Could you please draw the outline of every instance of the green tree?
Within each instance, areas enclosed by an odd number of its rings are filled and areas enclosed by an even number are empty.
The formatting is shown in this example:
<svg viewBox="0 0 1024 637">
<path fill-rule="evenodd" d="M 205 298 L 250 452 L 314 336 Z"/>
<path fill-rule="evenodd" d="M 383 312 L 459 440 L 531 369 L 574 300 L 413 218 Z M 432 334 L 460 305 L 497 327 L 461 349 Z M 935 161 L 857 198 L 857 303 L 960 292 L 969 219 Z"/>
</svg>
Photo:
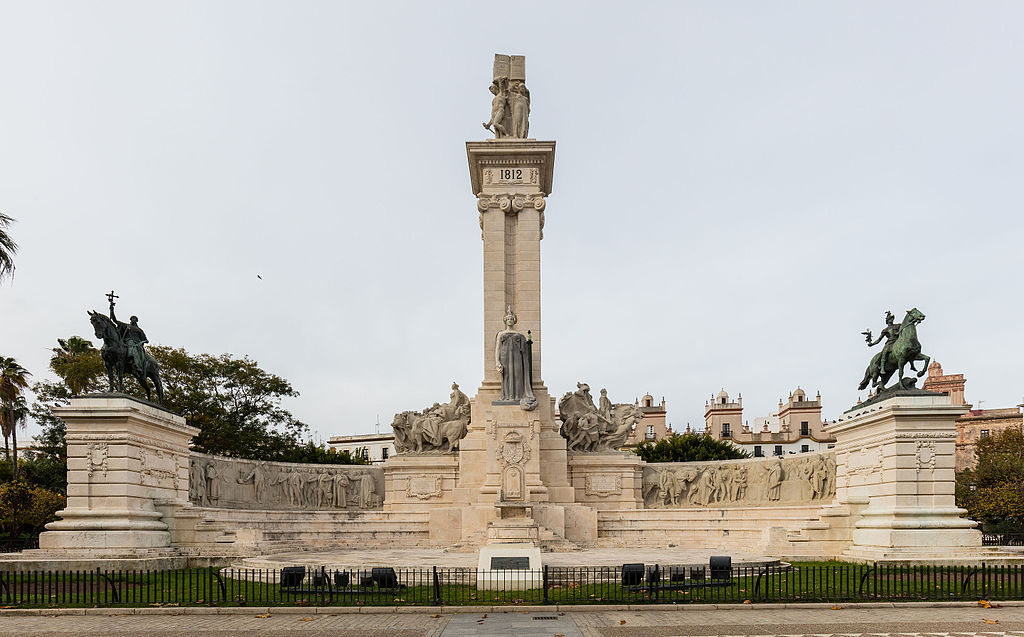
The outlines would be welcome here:
<svg viewBox="0 0 1024 637">
<path fill-rule="evenodd" d="M 49 364 L 51 370 L 59 376 L 72 395 L 101 390 L 105 369 L 100 353 L 93 345 L 91 341 L 79 336 L 72 336 L 67 339 L 57 339 L 59 347 L 53 348 Z"/>
<path fill-rule="evenodd" d="M 17 252 L 18 246 L 8 232 L 9 225 L 15 221 L 12 217 L 0 213 L 0 283 L 4 278 L 9 277 L 13 279 L 15 267 L 14 262 L 14 256 Z"/>
<path fill-rule="evenodd" d="M 751 457 L 747 453 L 727 441 L 719 441 L 706 434 L 694 433 L 679 434 L 678 433 L 653 443 L 648 440 L 634 448 L 634 452 L 645 461 L 650 463 L 661 462 L 682 462 L 737 459 Z"/>
<path fill-rule="evenodd" d="M 17 539 L 24 533 L 38 535 L 43 529 L 44 525 L 56 519 L 55 513 L 65 506 L 66 500 L 63 495 L 37 486 L 30 485 L 22 481 L 12 481 L 0 485 L 0 526 L 11 539 Z"/>
<path fill-rule="evenodd" d="M 299 444 L 309 428 L 281 406 L 282 400 L 300 395 L 286 379 L 263 370 L 257 362 L 247 357 L 237 358 L 230 355 L 189 354 L 185 349 L 162 346 L 152 346 L 147 349 L 160 365 L 164 388 L 164 406 L 185 416 L 187 423 L 198 428 L 200 432 L 193 442 L 193 447 L 199 452 L 236 457 L 271 460 L 280 458 Z"/>
<path fill-rule="evenodd" d="M 318 445 L 309 440 L 306 444 L 298 445 L 283 450 L 276 460 L 287 462 L 331 464 L 367 465 L 372 463 L 367 459 L 351 455 L 348 450 L 339 452 L 322 444 Z"/>
<path fill-rule="evenodd" d="M 956 480 L 956 504 L 968 510 L 968 517 L 982 522 L 987 531 L 1019 531 L 1024 529 L 1024 485 L 1021 480 L 1024 475 L 1024 433 L 1018 428 L 1011 428 L 978 441 L 976 452 L 977 463 L 974 468 L 958 473 Z"/>
<path fill-rule="evenodd" d="M 13 454 L 12 461 L 12 473 L 14 481 L 18 479 L 19 472 L 17 454 L 17 431 L 19 427 L 24 428 L 27 422 L 28 409 L 21 395 L 23 390 L 28 386 L 27 377 L 32 375 L 13 358 L 0 356 L 0 427 L 5 439 L 5 450 L 7 446 L 7 440 L 10 436 Z"/>
</svg>

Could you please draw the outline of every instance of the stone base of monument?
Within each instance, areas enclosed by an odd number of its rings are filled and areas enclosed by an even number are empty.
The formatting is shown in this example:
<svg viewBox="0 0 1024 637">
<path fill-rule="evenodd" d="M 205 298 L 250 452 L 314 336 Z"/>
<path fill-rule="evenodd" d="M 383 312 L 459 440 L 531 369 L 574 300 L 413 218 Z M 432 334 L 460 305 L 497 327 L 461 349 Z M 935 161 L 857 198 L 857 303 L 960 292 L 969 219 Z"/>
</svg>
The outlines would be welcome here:
<svg viewBox="0 0 1024 637">
<path fill-rule="evenodd" d="M 575 502 L 593 507 L 599 510 L 613 509 L 618 510 L 642 509 L 644 507 L 642 495 L 642 459 L 634 453 L 613 451 L 588 453 L 571 452 L 568 456 L 568 475 L 575 492 Z"/>
<path fill-rule="evenodd" d="M 543 575 L 540 548 L 528 543 L 494 543 L 482 547 L 479 554 L 477 577 L 477 590 L 524 590 L 542 587 Z"/>
<path fill-rule="evenodd" d="M 962 517 L 966 511 L 956 506 L 954 502 L 956 419 L 967 410 L 952 403 L 948 396 L 922 391 L 907 391 L 866 406 L 857 406 L 827 428 L 836 438 L 836 498 L 838 502 L 866 502 L 853 524 L 852 543 L 841 555 L 842 559 L 861 561 L 956 563 L 980 562 L 993 557 L 994 553 L 982 547 L 982 538 L 976 522 Z"/>
<path fill-rule="evenodd" d="M 171 535 L 155 502 L 187 504 L 189 475 L 188 444 L 198 430 L 186 425 L 183 418 L 156 405 L 121 394 L 98 394 L 72 398 L 69 406 L 51 408 L 53 412 L 67 423 L 68 481 L 66 508 L 58 513 L 61 520 L 48 524 L 40 539 L 40 548 L 46 550 L 92 551 L 92 555 L 121 554 L 134 549 L 155 549 L 171 546 Z"/>
<path fill-rule="evenodd" d="M 384 511 L 424 511 L 425 505 L 430 507 L 453 503 L 453 495 L 459 471 L 459 457 L 454 454 L 425 453 L 421 455 L 411 455 L 405 454 L 393 456 L 384 463 L 385 492 Z"/>
</svg>

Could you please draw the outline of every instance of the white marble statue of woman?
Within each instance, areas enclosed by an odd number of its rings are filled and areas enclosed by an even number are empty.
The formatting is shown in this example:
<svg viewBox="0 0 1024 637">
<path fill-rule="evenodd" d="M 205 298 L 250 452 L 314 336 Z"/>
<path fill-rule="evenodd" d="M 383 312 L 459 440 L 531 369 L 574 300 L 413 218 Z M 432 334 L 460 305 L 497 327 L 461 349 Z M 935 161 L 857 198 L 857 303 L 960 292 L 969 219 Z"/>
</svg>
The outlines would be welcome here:
<svg viewBox="0 0 1024 637">
<path fill-rule="evenodd" d="M 523 82 L 517 81 L 513 83 L 508 92 L 508 99 L 511 104 L 511 137 L 515 138 L 524 139 L 528 137 L 529 124 L 530 100 L 529 91 Z"/>
<path fill-rule="evenodd" d="M 500 400 L 519 400 L 522 408 L 528 411 L 536 408 L 538 402 L 532 391 L 532 375 L 528 342 L 526 336 L 514 329 L 517 318 L 510 306 L 504 319 L 505 329 L 497 333 L 495 339 L 495 367 L 501 378 L 501 393 Z"/>
</svg>

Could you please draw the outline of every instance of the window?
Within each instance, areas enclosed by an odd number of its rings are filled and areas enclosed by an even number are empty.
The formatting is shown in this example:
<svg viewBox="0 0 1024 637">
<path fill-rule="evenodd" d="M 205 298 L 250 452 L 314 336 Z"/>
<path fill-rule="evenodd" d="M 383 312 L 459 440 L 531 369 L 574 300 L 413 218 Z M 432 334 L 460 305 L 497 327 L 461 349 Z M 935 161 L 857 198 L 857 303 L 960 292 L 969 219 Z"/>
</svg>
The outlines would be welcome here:
<svg viewBox="0 0 1024 637">
<path fill-rule="evenodd" d="M 774 455 L 777 456 L 782 456 L 783 454 L 783 450 L 782 445 L 775 445 L 774 450 Z"/>
<path fill-rule="evenodd" d="M 754 445 L 754 457 L 763 457 L 763 453 L 762 448 L 760 445 L 756 445 L 755 447 Z"/>
<path fill-rule="evenodd" d="M 387 447 L 383 447 L 381 456 L 382 460 L 387 460 L 389 456 L 389 450 Z"/>
<path fill-rule="evenodd" d="M 731 438 L 730 423 L 722 423 L 722 429 L 721 438 Z"/>
<path fill-rule="evenodd" d="M 986 429 L 982 429 L 981 431 L 980 429 L 980 438 L 985 438 L 989 437 L 990 433 L 990 430 Z"/>
<path fill-rule="evenodd" d="M 653 425 L 649 425 L 647 426 L 646 435 L 646 439 L 649 440 L 654 440 L 655 438 L 654 427 Z"/>
<path fill-rule="evenodd" d="M 805 453 L 809 451 L 809 445 L 805 444 L 804 444 L 802 445 L 801 446 L 801 453 Z"/>
<path fill-rule="evenodd" d="M 809 436 L 809 423 L 806 421 L 802 421 L 801 424 L 801 436 Z"/>
</svg>

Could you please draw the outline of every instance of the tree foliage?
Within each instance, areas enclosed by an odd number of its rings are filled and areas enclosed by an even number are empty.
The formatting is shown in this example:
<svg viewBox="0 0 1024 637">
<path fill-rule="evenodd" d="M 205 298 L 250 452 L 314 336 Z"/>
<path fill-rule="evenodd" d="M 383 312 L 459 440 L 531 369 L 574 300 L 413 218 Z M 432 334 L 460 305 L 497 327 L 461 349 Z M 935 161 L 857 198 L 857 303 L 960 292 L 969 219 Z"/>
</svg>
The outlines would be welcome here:
<svg viewBox="0 0 1024 637">
<path fill-rule="evenodd" d="M 1024 448 L 1024 433 L 1018 428 L 1010 428 L 978 441 L 976 451 L 977 466 L 957 474 L 956 487 L 956 504 L 968 510 L 968 517 L 981 521 L 988 530 L 1024 530 Z"/>
<path fill-rule="evenodd" d="M 11 216 L 0 213 L 0 283 L 5 278 L 9 277 L 13 279 L 15 267 L 14 261 L 14 257 L 18 250 L 18 246 L 8 232 L 9 225 L 15 221 Z"/>
<path fill-rule="evenodd" d="M 17 444 L 17 429 L 26 427 L 29 410 L 22 395 L 23 390 L 28 387 L 28 378 L 31 374 L 13 358 L 0 356 L 0 425 L 5 441 L 5 451 L 10 437 L 11 445 L 13 476 L 14 480 L 18 479 L 19 468 L 17 458 L 18 453 Z"/>
<path fill-rule="evenodd" d="M 188 424 L 201 430 L 193 441 L 193 448 L 200 452 L 241 458 L 319 463 L 358 464 L 361 460 L 303 440 L 309 429 L 282 406 L 282 400 L 300 395 L 287 380 L 262 369 L 257 362 L 247 357 L 237 358 L 230 355 L 191 354 L 182 348 L 152 345 L 146 349 L 159 362 L 164 388 L 164 406 L 182 415 Z M 41 381 L 32 386 L 37 399 L 30 413 L 43 430 L 37 438 L 41 452 L 66 464 L 65 423 L 51 414 L 48 407 L 69 404 L 71 397 L 77 394 L 106 390 L 105 369 L 99 352 L 90 341 L 78 336 L 59 340 L 50 360 L 50 369 L 60 377 L 60 382 Z M 133 378 L 125 378 L 125 390 L 141 399 L 145 393 Z"/>
<path fill-rule="evenodd" d="M 237 457 L 270 460 L 281 458 L 300 444 L 302 436 L 308 432 L 308 427 L 282 406 L 282 399 L 299 396 L 286 379 L 263 370 L 257 362 L 247 357 L 238 358 L 228 355 L 189 354 L 185 349 L 160 346 L 146 348 L 160 365 L 164 386 L 164 405 L 185 417 L 188 424 L 201 430 L 193 442 L 194 449 L 204 453 Z"/>
<path fill-rule="evenodd" d="M 738 459 L 750 457 L 747 453 L 727 441 L 719 441 L 706 434 L 698 433 L 687 433 L 681 434 L 677 433 L 656 442 L 646 441 L 635 448 L 634 452 L 648 463 L 663 462 L 683 462 Z"/>
<path fill-rule="evenodd" d="M 0 484 L 0 527 L 13 540 L 24 534 L 37 534 L 43 530 L 44 525 L 56 519 L 55 513 L 64 507 L 66 500 L 64 495 L 17 480 Z"/>
</svg>

